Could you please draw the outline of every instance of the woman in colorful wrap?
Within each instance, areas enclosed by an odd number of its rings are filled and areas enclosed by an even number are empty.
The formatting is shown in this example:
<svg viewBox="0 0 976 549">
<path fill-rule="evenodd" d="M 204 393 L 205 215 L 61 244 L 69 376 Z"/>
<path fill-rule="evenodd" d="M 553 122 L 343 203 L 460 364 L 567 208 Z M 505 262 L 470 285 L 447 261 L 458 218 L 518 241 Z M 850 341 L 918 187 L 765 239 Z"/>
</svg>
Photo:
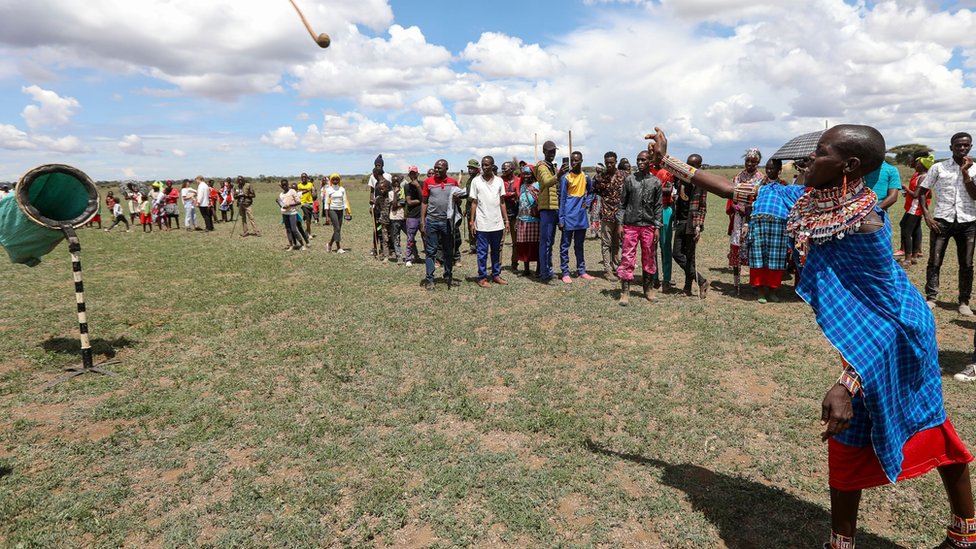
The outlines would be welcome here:
<svg viewBox="0 0 976 549">
<path fill-rule="evenodd" d="M 752 201 L 734 201 L 730 199 L 727 205 L 726 213 L 730 216 L 730 240 L 729 265 L 733 270 L 735 288 L 737 293 L 740 287 L 741 267 L 749 265 L 748 243 L 747 238 Z M 732 185 L 745 189 L 751 185 L 753 198 L 759 186 L 765 183 L 767 177 L 757 169 L 762 156 L 758 148 L 749 148 L 743 156 L 745 168 L 733 178 Z"/>
<path fill-rule="evenodd" d="M 528 277 L 531 273 L 530 262 L 536 262 L 538 272 L 540 228 L 539 223 L 538 197 L 540 190 L 539 185 L 535 180 L 531 168 L 527 166 L 522 168 L 522 173 L 518 198 L 518 210 L 515 233 L 515 252 L 516 268 L 519 261 L 525 264 L 523 274 Z"/>
<path fill-rule="evenodd" d="M 749 229 L 747 234 L 750 275 L 750 284 L 758 290 L 758 303 L 765 304 L 768 299 L 775 302 L 779 300 L 775 292 L 781 285 L 783 275 L 787 267 L 787 260 L 791 247 L 791 242 L 786 233 L 787 216 L 797 200 L 804 192 L 804 187 L 797 185 L 790 185 L 780 179 L 782 160 L 769 160 L 765 168 L 766 182 L 759 187 L 749 221 Z"/>
<path fill-rule="evenodd" d="M 863 176 L 879 167 L 885 155 L 884 139 L 876 129 L 867 126 L 839 125 L 825 131 L 809 161 L 805 184 L 812 189 L 801 196 L 789 214 L 787 227 L 805 264 L 797 293 L 811 305 L 823 334 L 840 353 L 842 374 L 826 394 L 821 409 L 822 440 L 827 441 L 832 533 L 824 548 L 853 549 L 861 490 L 908 479 L 937 468 L 946 491 L 951 513 L 946 537 L 938 549 L 976 548 L 976 524 L 968 463 L 973 459 L 955 432 L 944 410 L 934 319 L 923 298 L 893 258 L 890 250 L 891 228 L 886 213 L 878 207 L 878 196 L 864 186 Z M 725 178 L 695 169 L 667 154 L 667 138 L 657 127 L 648 146 L 676 176 L 721 196 L 731 197 L 738 189 Z"/>
</svg>

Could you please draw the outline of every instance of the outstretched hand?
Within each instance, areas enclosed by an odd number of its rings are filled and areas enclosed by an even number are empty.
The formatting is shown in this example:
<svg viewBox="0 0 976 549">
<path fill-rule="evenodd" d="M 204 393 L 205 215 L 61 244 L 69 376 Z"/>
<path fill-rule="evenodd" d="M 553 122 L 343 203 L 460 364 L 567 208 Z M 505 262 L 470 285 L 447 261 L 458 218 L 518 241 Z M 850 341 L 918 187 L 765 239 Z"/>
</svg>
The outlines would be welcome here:
<svg viewBox="0 0 976 549">
<path fill-rule="evenodd" d="M 663 131 L 658 127 L 654 127 L 655 133 L 647 133 L 644 138 L 649 141 L 647 149 L 650 154 L 655 158 L 663 158 L 667 153 L 667 149 L 668 141 Z"/>
</svg>

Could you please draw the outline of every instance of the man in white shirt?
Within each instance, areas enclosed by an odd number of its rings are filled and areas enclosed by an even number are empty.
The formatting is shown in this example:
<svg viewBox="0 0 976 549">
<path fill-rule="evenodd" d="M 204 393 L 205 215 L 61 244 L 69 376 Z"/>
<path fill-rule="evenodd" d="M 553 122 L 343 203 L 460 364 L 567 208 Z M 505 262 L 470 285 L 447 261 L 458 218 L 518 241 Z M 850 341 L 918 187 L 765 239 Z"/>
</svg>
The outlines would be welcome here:
<svg viewBox="0 0 976 549">
<path fill-rule="evenodd" d="M 180 192 L 185 212 L 185 230 L 190 231 L 197 230 L 196 223 L 196 191 L 190 185 L 190 180 L 184 180 Z"/>
<path fill-rule="evenodd" d="M 930 254 L 927 265 L 925 291 L 927 304 L 931 308 L 935 307 L 940 283 L 939 276 L 949 239 L 955 240 L 959 267 L 959 313 L 966 316 L 974 316 L 969 304 L 972 291 L 974 245 L 976 241 L 976 168 L 972 159 L 968 156 L 972 146 L 972 138 L 969 133 L 959 132 L 950 138 L 951 159 L 933 165 L 919 187 L 920 192 L 917 201 L 924 219 L 931 230 Z M 934 192 L 935 198 L 931 211 L 926 204 L 927 192 Z"/>
<path fill-rule="evenodd" d="M 205 223 L 205 230 L 209 232 L 214 230 L 213 219 L 213 213 L 210 194 L 211 188 L 207 183 L 203 176 L 197 176 L 196 180 L 198 184 L 197 189 L 196 198 L 200 211 Z"/>
<path fill-rule="evenodd" d="M 490 251 L 491 259 L 491 281 L 505 286 L 506 281 L 500 277 L 501 264 L 500 259 L 501 247 L 505 232 L 509 230 L 509 225 L 505 202 L 502 198 L 505 192 L 504 184 L 501 178 L 494 175 L 494 157 L 485 155 L 481 162 L 481 173 L 470 180 L 470 232 L 475 235 L 478 270 L 478 285 L 483 288 L 490 287 L 486 264 Z"/>
<path fill-rule="evenodd" d="M 0 199 L 4 198 L 5 197 L 10 193 L 10 189 L 9 185 L 5 184 L 1 185 L 0 186 Z"/>
</svg>

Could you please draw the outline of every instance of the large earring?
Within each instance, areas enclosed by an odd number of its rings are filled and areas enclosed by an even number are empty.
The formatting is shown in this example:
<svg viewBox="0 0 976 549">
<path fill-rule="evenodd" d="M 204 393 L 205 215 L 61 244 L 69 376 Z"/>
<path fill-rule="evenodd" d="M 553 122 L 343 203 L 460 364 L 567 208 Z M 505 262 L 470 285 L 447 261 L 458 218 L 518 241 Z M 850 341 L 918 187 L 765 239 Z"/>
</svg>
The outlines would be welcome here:
<svg viewBox="0 0 976 549">
<path fill-rule="evenodd" d="M 848 175 L 844 174 L 843 179 L 842 196 L 846 196 L 847 194 L 847 176 Z"/>
</svg>

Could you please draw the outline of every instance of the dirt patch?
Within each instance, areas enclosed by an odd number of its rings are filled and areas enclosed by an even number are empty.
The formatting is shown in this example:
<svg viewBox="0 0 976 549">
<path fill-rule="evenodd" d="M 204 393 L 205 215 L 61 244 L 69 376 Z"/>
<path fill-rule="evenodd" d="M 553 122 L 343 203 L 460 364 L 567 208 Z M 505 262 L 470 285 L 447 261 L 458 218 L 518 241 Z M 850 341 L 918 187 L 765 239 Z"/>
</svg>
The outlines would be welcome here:
<svg viewBox="0 0 976 549">
<path fill-rule="evenodd" d="M 745 405 L 759 405 L 763 406 L 771 404 L 775 395 L 780 391 L 779 385 L 771 379 L 758 377 L 738 370 L 727 370 L 721 381 L 722 389 L 734 396 L 735 401 Z"/>
<path fill-rule="evenodd" d="M 255 460 L 253 459 L 254 449 L 248 448 L 232 448 L 226 450 L 225 453 L 229 463 L 223 468 L 229 472 L 238 469 L 249 469 L 255 464 Z"/>
<path fill-rule="evenodd" d="M 430 524 L 410 523 L 392 534 L 388 544 L 381 540 L 377 540 L 377 546 L 382 547 L 393 547 L 403 549 L 419 549 L 429 547 L 440 541 L 436 536 Z"/>
<path fill-rule="evenodd" d="M 481 400 L 489 404 L 505 404 L 517 391 L 512 387 L 506 386 L 502 378 L 496 376 L 495 385 L 480 387 L 471 391 L 472 395 Z"/>
<path fill-rule="evenodd" d="M 643 495 L 643 491 L 631 477 L 628 471 L 628 467 L 622 463 L 617 463 L 608 478 L 610 482 L 619 485 L 622 490 L 628 497 L 636 499 Z"/>
<path fill-rule="evenodd" d="M 136 423 L 134 420 L 114 420 L 112 421 L 101 421 L 84 423 L 78 427 L 71 430 L 71 434 L 68 438 L 75 440 L 79 440 L 97 441 L 108 437 Z"/>
<path fill-rule="evenodd" d="M 656 549 L 664 546 L 663 542 L 649 521 L 640 521 L 632 518 L 622 524 L 615 527 L 608 534 L 609 543 L 598 546 L 604 548 Z"/>
<path fill-rule="evenodd" d="M 589 513 L 590 504 L 583 495 L 574 493 L 561 498 L 558 502 L 555 516 L 550 520 L 557 531 L 568 540 L 583 542 L 588 540 L 589 536 L 588 530 L 594 524 L 595 520 Z"/>
<path fill-rule="evenodd" d="M 195 467 L 195 460 L 191 457 L 182 468 L 180 467 L 164 471 L 158 475 L 158 478 L 167 483 L 176 483 L 181 477 L 190 473 Z M 149 480 L 148 478 L 143 480 Z"/>
<path fill-rule="evenodd" d="M 527 450 L 531 445 L 528 436 L 517 432 L 491 431 L 480 436 L 480 443 L 482 447 L 489 451 L 499 453 L 506 452 L 519 453 Z"/>
<path fill-rule="evenodd" d="M 747 468 L 751 466 L 753 462 L 752 457 L 736 448 L 726 448 L 720 452 L 714 463 L 722 465 L 726 468 L 735 469 Z"/>
</svg>

